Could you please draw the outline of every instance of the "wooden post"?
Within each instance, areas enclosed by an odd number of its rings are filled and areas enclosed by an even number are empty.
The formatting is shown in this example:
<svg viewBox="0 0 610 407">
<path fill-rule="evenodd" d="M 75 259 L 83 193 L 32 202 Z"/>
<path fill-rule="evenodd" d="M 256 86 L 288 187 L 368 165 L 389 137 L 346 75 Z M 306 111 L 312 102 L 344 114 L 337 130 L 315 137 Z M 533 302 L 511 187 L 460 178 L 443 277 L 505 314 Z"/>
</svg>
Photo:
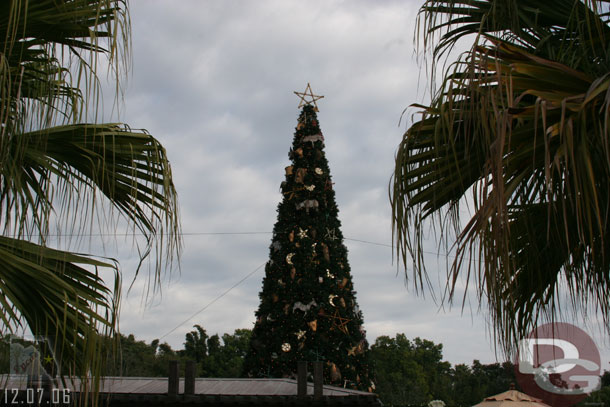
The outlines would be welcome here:
<svg viewBox="0 0 610 407">
<path fill-rule="evenodd" d="M 313 363 L 314 388 L 314 399 L 318 399 L 322 398 L 323 394 L 323 361 L 317 361 Z"/>
<path fill-rule="evenodd" d="M 195 395 L 195 362 L 191 360 L 187 360 L 185 368 L 185 377 L 184 394 L 189 395 Z"/>
<path fill-rule="evenodd" d="M 168 391 L 168 395 L 172 396 L 176 396 L 179 391 L 179 385 L 178 364 L 178 360 L 170 360 L 169 363 Z"/>
<path fill-rule="evenodd" d="M 300 397 L 305 397 L 307 394 L 307 361 L 298 361 L 297 368 L 297 395 Z"/>
</svg>

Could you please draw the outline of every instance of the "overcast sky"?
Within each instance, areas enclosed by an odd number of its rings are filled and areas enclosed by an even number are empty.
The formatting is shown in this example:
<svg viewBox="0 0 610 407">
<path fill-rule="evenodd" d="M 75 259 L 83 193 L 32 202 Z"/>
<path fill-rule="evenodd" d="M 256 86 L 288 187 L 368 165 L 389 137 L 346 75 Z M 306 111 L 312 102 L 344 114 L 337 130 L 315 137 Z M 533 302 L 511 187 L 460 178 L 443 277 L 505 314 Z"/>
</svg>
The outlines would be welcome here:
<svg viewBox="0 0 610 407">
<path fill-rule="evenodd" d="M 205 307 L 268 260 L 271 234 L 281 196 L 279 192 L 299 112 L 297 95 L 310 82 L 314 93 L 326 96 L 318 102 L 320 126 L 325 136 L 325 149 L 332 175 L 355 288 L 370 344 L 379 336 L 403 333 L 409 338 L 422 337 L 444 345 L 444 358 L 452 363 L 495 362 L 493 341 L 488 331 L 485 312 L 477 312 L 477 304 L 440 309 L 429 294 L 417 296 L 392 258 L 388 186 L 393 169 L 394 155 L 410 115 L 399 124 L 402 111 L 412 103 L 425 101 L 426 78 L 415 59 L 413 40 L 419 0 L 307 0 L 241 0 L 131 0 L 133 69 L 125 86 L 125 98 L 121 120 L 136 128 L 145 128 L 162 142 L 170 159 L 179 196 L 184 240 L 181 274 L 173 274 L 151 304 L 143 306 L 140 290 L 146 279 L 139 279 L 131 293 L 124 292 L 120 329 L 148 342 L 157 337 L 179 350 L 194 323 L 202 325 L 211 334 L 233 333 L 236 328 L 252 328 L 264 274 L 263 266 L 213 304 Z M 118 256 L 128 281 L 137 256 L 131 246 L 119 244 Z M 433 280 L 442 286 L 446 258 L 429 253 L 427 262 Z M 434 250 L 433 238 L 429 241 L 430 252 Z"/>
</svg>

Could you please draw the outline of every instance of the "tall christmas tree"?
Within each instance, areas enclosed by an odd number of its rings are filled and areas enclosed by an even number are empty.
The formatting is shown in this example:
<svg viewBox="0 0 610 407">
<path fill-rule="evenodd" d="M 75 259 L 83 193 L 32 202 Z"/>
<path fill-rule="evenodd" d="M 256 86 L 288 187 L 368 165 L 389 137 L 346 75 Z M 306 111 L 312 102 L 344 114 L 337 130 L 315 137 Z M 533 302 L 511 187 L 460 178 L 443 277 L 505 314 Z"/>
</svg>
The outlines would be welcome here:
<svg viewBox="0 0 610 407">
<path fill-rule="evenodd" d="M 278 208 L 278 216 L 270 248 L 270 259 L 266 265 L 260 304 L 252 336 L 251 347 L 244 366 L 246 374 L 251 377 L 290 377 L 296 374 L 298 361 L 323 361 L 325 383 L 371 391 L 375 388 L 369 376 L 368 345 L 362 325 L 363 319 L 358 307 L 340 224 L 328 163 L 324 151 L 324 139 L 316 116 L 317 106 L 315 102 L 322 97 L 314 95 L 308 83 L 305 93 L 294 92 L 301 97 L 301 111 L 289 155 L 292 165 L 286 167 L 285 181 L 281 185 L 283 199 Z"/>
</svg>

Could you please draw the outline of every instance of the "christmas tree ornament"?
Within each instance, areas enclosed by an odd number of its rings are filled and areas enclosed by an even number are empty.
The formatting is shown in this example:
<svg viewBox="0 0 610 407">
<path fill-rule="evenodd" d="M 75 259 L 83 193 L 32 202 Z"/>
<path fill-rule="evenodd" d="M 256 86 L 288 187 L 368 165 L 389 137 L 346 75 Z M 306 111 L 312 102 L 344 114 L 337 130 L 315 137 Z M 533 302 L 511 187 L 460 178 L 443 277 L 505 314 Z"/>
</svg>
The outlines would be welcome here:
<svg viewBox="0 0 610 407">
<path fill-rule="evenodd" d="M 313 185 L 307 185 L 304 187 L 307 191 L 311 192 L 315 189 L 315 185 L 311 184 Z"/>
<path fill-rule="evenodd" d="M 299 231 L 298 236 L 301 239 L 303 239 L 307 237 L 308 228 L 304 230 L 299 227 Z"/>
<path fill-rule="evenodd" d="M 329 250 L 328 246 L 324 243 L 321 243 L 322 250 L 324 259 L 328 262 L 330 262 L 330 257 Z"/>
<path fill-rule="evenodd" d="M 332 329 L 336 328 L 337 329 L 341 331 L 345 334 L 348 335 L 349 333 L 349 329 L 348 331 L 347 324 L 352 320 L 341 316 L 338 309 L 335 309 L 334 315 L 330 316 L 332 315 L 326 316 L 332 320 Z"/>
<path fill-rule="evenodd" d="M 348 356 L 355 356 L 357 347 L 355 346 L 349 349 L 348 350 Z"/>
<path fill-rule="evenodd" d="M 303 184 L 304 183 L 304 179 L 307 173 L 307 169 L 305 168 L 299 168 L 296 170 L 295 179 L 295 183 Z"/>
<path fill-rule="evenodd" d="M 278 279 L 278 284 L 283 287 L 284 285 L 285 287 L 285 284 L 282 279 Z"/>
<path fill-rule="evenodd" d="M 338 297 L 337 295 L 331 294 L 328 296 L 328 300 L 329 304 L 335 307 L 336 307 L 335 302 L 334 304 L 334 299 Z"/>
<path fill-rule="evenodd" d="M 292 175 L 293 173 L 293 168 L 295 167 L 291 166 L 287 166 L 286 168 L 285 166 L 285 171 L 287 176 Z"/>
<path fill-rule="evenodd" d="M 288 315 L 290 309 L 290 305 L 289 304 L 285 304 L 284 308 L 283 311 L 284 309 L 284 314 L 287 315 Z"/>
<path fill-rule="evenodd" d="M 341 373 L 339 369 L 336 365 L 335 363 L 331 363 L 330 372 L 331 380 L 334 382 L 341 381 Z"/>
<path fill-rule="evenodd" d="M 295 152 L 298 157 L 299 158 L 303 158 L 303 149 L 299 147 L 299 148 L 296 149 Z"/>
<path fill-rule="evenodd" d="M 300 302 L 296 302 L 293 307 L 293 312 L 298 309 L 304 312 L 306 312 L 310 310 L 313 307 L 317 306 L 317 302 L 316 304 L 315 300 L 311 300 L 308 304 L 304 304 Z"/>
<path fill-rule="evenodd" d="M 314 171 L 315 173 L 315 174 L 319 175 L 323 175 L 324 173 L 322 169 L 318 167 L 316 167 Z"/>
<path fill-rule="evenodd" d="M 295 253 L 290 253 L 286 256 L 286 260 L 287 264 L 292 265 L 293 265 L 292 258 L 294 257 Z"/>
<path fill-rule="evenodd" d="M 311 135 L 303 137 L 302 141 L 303 143 L 310 142 L 311 144 L 311 146 L 313 149 L 314 143 L 319 141 L 323 142 L 324 138 L 323 138 L 322 134 L 314 134 L 316 135 Z"/>
<path fill-rule="evenodd" d="M 346 307 L 346 303 L 344 299 L 344 298 L 341 297 L 339 300 L 339 302 L 342 308 L 345 308 Z"/>
<path fill-rule="evenodd" d="M 292 242 L 294 241 L 294 230 L 290 232 L 288 236 L 289 237 L 289 241 Z"/>
<path fill-rule="evenodd" d="M 326 232 L 325 239 L 327 239 L 333 241 L 337 239 L 336 235 L 336 231 L 335 228 L 329 229 L 331 228 L 326 228 Z"/>
<path fill-rule="evenodd" d="M 304 209 L 302 208 L 306 209 L 306 213 L 309 214 L 310 209 L 315 209 L 316 211 L 319 207 L 319 203 L 318 201 L 314 199 L 309 199 L 311 200 L 306 200 L 295 205 L 297 210 Z"/>
<path fill-rule="evenodd" d="M 366 343 L 365 341 L 361 341 L 357 346 L 356 353 L 358 354 L 363 354 L 366 348 Z"/>
<path fill-rule="evenodd" d="M 293 266 L 290 270 L 290 275 L 291 279 L 295 280 L 294 279 L 296 275 L 296 270 Z"/>
<path fill-rule="evenodd" d="M 300 340 L 305 337 L 306 332 L 302 330 L 300 330 L 295 333 L 295 335 L 298 337 L 296 338 Z"/>
<path fill-rule="evenodd" d="M 299 122 L 297 125 L 297 130 L 300 130 L 304 128 L 305 126 L 306 125 L 302 122 Z"/>
<path fill-rule="evenodd" d="M 323 283 L 324 281 L 323 277 L 319 277 L 318 279 L 319 283 Z"/>
<path fill-rule="evenodd" d="M 316 250 L 317 242 L 315 243 L 313 243 L 311 247 L 312 247 L 312 256 L 314 256 L 315 258 L 316 254 Z"/>
<path fill-rule="evenodd" d="M 294 92 L 300 99 L 299 108 L 313 104 L 313 109 L 316 113 L 319 111 L 316 103 L 317 100 L 324 98 L 324 96 L 314 95 L 311 88 L 309 82 L 304 92 Z"/>
<path fill-rule="evenodd" d="M 332 279 L 335 278 L 335 275 L 331 273 L 329 269 L 326 269 L 326 276 Z"/>
<path fill-rule="evenodd" d="M 339 283 L 338 281 L 338 286 L 340 289 L 344 289 L 346 286 L 349 280 L 348 281 L 347 277 L 344 277 Z"/>
<path fill-rule="evenodd" d="M 279 298 L 277 294 L 273 294 L 272 297 L 273 302 L 275 303 L 279 301 Z"/>
<path fill-rule="evenodd" d="M 313 321 L 308 322 L 308 325 L 312 331 L 316 332 L 317 328 L 317 320 L 313 320 Z"/>
</svg>

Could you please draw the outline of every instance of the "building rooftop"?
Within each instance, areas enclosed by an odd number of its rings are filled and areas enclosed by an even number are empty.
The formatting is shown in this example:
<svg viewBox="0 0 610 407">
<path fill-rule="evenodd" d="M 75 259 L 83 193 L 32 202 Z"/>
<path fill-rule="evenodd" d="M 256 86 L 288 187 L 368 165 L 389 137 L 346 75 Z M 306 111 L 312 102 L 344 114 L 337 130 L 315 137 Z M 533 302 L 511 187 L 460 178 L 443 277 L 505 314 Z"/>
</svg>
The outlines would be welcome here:
<svg viewBox="0 0 610 407">
<path fill-rule="evenodd" d="M 356 390 L 324 385 L 322 397 L 314 398 L 314 383 L 307 383 L 307 396 L 297 397 L 297 381 L 292 379 L 272 378 L 195 378 L 194 394 L 184 394 L 184 378 L 179 378 L 178 395 L 168 395 L 168 379 L 161 377 L 148 378 L 144 377 L 104 377 L 99 392 L 110 401 L 110 406 L 121 406 L 126 405 L 141 406 L 204 405 L 208 406 L 247 405 L 251 406 L 262 405 L 282 406 L 286 405 L 363 406 L 380 406 L 381 402 L 375 394 Z M 3 375 L 0 382 L 3 388 L 25 390 L 29 387 L 26 376 L 9 376 Z M 80 379 L 75 379 L 70 383 L 66 383 L 66 388 L 77 395 L 81 383 Z M 56 384 L 57 389 L 65 389 L 61 383 Z"/>
</svg>

